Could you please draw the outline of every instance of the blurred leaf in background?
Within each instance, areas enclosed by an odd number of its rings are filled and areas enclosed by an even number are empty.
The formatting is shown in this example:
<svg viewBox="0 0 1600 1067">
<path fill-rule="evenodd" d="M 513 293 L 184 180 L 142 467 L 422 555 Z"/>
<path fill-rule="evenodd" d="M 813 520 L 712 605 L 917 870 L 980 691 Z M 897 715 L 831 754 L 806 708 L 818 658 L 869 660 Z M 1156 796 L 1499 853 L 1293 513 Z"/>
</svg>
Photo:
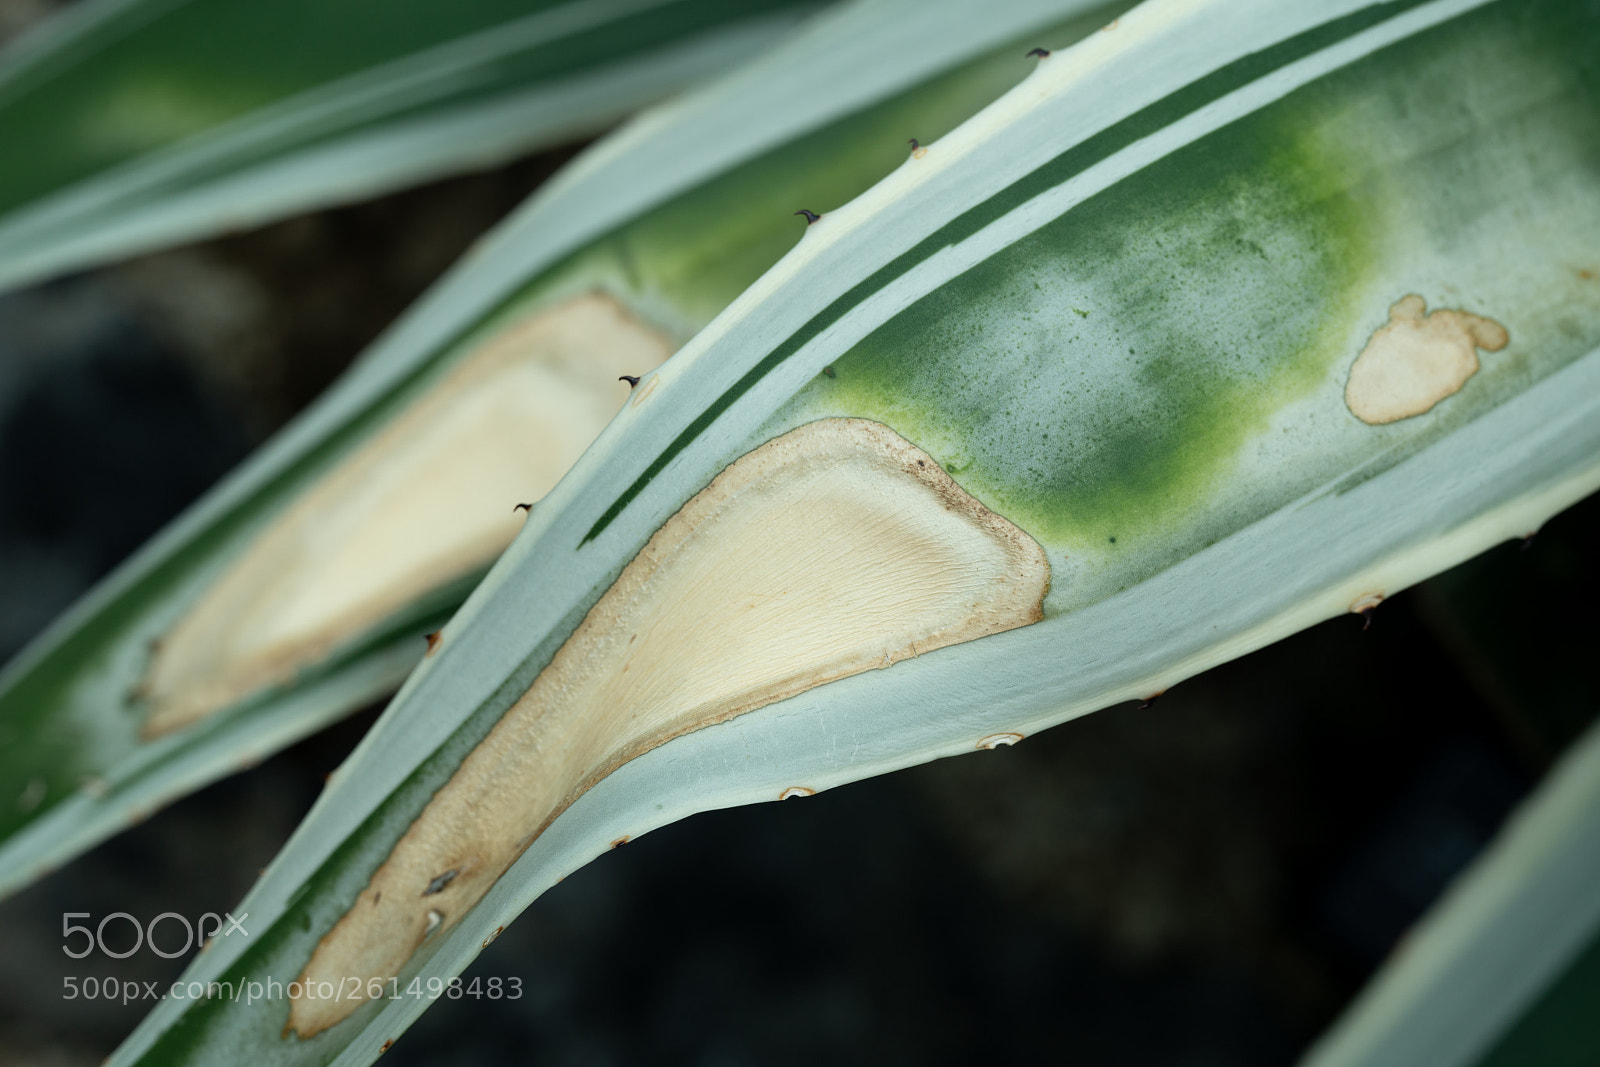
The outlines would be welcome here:
<svg viewBox="0 0 1600 1067">
<path fill-rule="evenodd" d="M 769 45 L 823 6 L 819 0 L 370 0 L 83 0 L 9 45 L 0 56 L 0 283 L 12 285 L 65 271 L 506 160 L 529 150 L 597 132 L 642 106 L 735 65 Z"/>
</svg>

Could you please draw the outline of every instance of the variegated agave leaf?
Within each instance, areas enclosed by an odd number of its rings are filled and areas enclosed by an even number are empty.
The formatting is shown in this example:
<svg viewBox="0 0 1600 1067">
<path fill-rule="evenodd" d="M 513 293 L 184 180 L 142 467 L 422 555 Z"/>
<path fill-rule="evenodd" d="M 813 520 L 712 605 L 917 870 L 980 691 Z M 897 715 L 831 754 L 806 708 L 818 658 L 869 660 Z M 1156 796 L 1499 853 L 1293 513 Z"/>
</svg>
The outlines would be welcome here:
<svg viewBox="0 0 1600 1067">
<path fill-rule="evenodd" d="M 362 0 L 91 0 L 66 10 L 0 54 L 0 144 L 7 148 L 0 174 L 0 285 L 14 285 L 165 245 L 403 186 L 600 130 L 646 104 L 740 63 L 822 7 L 821 0 L 424 0 L 399 5 Z"/>
<path fill-rule="evenodd" d="M 421 303 L 325 399 L 113 577 L 0 675 L 0 717 L 8 734 L 0 771 L 0 848 L 0 891 L 20 884 L 172 797 L 254 760 L 353 708 L 393 691 L 424 652 L 423 634 L 442 624 L 522 525 L 513 505 L 537 500 L 582 452 L 630 393 L 620 379 L 658 364 L 792 246 L 803 226 L 795 205 L 836 206 L 868 187 L 905 157 L 907 128 L 927 138 L 949 129 L 1020 79 L 1030 66 L 1015 38 L 1051 27 L 1052 41 L 1081 35 L 1100 24 L 1081 0 L 1006 0 L 978 10 L 957 1 L 874 0 L 844 8 L 738 75 L 652 114 L 588 152 Z"/>
<path fill-rule="evenodd" d="M 1596 183 L 1600 15 L 1590 3 L 1457 0 L 1316 3 L 1156 1 L 1043 63 L 1029 80 L 846 207 L 822 216 L 797 248 L 655 373 L 535 513 L 245 902 L 263 929 L 247 943 L 219 943 L 190 969 L 192 981 L 299 983 L 272 1011 L 220 999 L 161 1005 L 118 1054 L 117 1063 L 191 1062 L 242 1048 L 287 1062 L 367 1062 L 426 1005 L 407 996 L 353 1002 L 348 989 L 457 973 L 529 900 L 612 843 L 702 809 L 799 795 L 937 757 L 1003 744 L 1115 701 L 1143 696 L 1334 613 L 1369 610 L 1388 594 L 1538 523 L 1600 484 L 1600 183 Z"/>
</svg>

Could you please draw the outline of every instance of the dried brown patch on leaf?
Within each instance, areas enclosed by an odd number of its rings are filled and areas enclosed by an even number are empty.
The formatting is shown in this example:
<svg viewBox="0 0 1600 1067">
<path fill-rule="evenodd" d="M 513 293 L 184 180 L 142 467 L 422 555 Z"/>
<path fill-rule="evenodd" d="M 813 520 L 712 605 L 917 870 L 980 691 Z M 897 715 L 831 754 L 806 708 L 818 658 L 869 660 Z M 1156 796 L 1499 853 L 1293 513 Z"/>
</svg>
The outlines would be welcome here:
<svg viewBox="0 0 1600 1067">
<path fill-rule="evenodd" d="M 140 691 L 149 704 L 144 733 L 150 738 L 184 727 L 273 685 L 282 684 L 417 598 L 490 564 L 518 533 L 522 522 L 508 504 L 546 494 L 627 400 L 627 387 L 616 381 L 618 369 L 650 370 L 670 355 L 669 342 L 606 295 L 585 295 L 539 312 L 493 336 L 264 528 L 157 645 Z"/>
<path fill-rule="evenodd" d="M 1425 314 L 1426 301 L 1413 293 L 1390 306 L 1388 323 L 1375 332 L 1351 368 L 1345 394 L 1348 409 L 1364 422 L 1377 426 L 1424 413 L 1459 390 L 1480 367 L 1476 350 L 1499 351 L 1509 342 L 1508 332 L 1499 322 L 1465 311 L 1442 309 Z"/>
<path fill-rule="evenodd" d="M 302 976 L 305 980 L 394 977 L 428 935 L 459 920 L 559 813 L 614 768 L 670 739 L 836 679 L 1039 620 L 1050 576 L 1043 551 L 1033 539 L 964 492 L 929 456 L 879 423 L 830 418 L 798 428 L 737 460 L 657 531 L 529 688 L 428 804 L 345 915 L 319 943 Z M 295 1000 L 286 1026 L 306 1038 L 348 1017 L 358 1003 Z M 448 884 L 423 898 L 445 869 L 458 872 Z"/>
</svg>

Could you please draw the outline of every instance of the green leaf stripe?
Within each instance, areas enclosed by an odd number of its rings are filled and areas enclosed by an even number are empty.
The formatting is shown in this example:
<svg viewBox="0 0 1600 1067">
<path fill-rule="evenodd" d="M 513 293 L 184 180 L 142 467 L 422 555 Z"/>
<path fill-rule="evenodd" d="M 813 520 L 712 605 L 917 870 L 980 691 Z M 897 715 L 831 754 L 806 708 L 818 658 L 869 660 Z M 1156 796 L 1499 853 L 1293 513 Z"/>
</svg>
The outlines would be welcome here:
<svg viewBox="0 0 1600 1067">
<path fill-rule="evenodd" d="M 1265 49 L 1241 57 L 1128 116 L 1066 150 L 981 203 L 973 206 L 865 278 L 807 321 L 705 408 L 613 502 L 583 537 L 582 545 L 596 539 L 681 450 L 705 431 L 748 390 L 848 312 L 933 255 L 963 241 L 1033 198 L 1062 184 L 1126 148 L 1210 104 L 1293 63 L 1330 48 L 1362 32 L 1424 5 L 1428 0 L 1388 0 L 1321 24 Z"/>
</svg>

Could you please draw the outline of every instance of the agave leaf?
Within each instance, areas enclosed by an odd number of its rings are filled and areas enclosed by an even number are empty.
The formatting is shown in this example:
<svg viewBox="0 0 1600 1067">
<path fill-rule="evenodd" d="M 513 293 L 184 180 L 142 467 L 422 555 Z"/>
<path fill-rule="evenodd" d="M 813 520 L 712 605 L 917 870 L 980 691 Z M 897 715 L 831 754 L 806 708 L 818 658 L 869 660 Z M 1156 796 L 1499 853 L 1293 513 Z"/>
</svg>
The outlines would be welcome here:
<svg viewBox="0 0 1600 1067">
<path fill-rule="evenodd" d="M 11 147 L 0 180 L 0 286 L 15 284 L 503 160 L 529 149 L 596 132 L 641 106 L 739 63 L 792 29 L 798 19 L 820 8 L 820 0 L 572 0 L 381 3 L 366 0 L 263 2 L 257 0 L 95 0 L 66 10 L 0 54 L 0 143 Z"/>
<path fill-rule="evenodd" d="M 1410 934 L 1356 1001 L 1304 1059 L 1302 1067 L 1329 1067 L 1428 1064 L 1444 1067 L 1578 1064 L 1593 1054 L 1594 1042 L 1594 993 L 1600 965 L 1600 803 L 1600 727 L 1592 727 L 1572 747 L 1474 865 Z"/>
<path fill-rule="evenodd" d="M 1078 11 L 1074 34 L 1092 29 L 1079 2 L 1008 0 L 978 12 L 962 4 L 880 0 L 843 9 L 751 69 L 652 115 L 596 147 L 435 290 L 311 411 L 111 578 L 0 675 L 0 721 L 9 732 L 0 759 L 0 891 L 20 884 L 180 793 L 255 760 L 338 715 L 393 690 L 424 652 L 423 634 L 443 623 L 521 525 L 512 505 L 533 500 L 557 480 L 629 394 L 617 376 L 656 364 L 790 247 L 803 224 L 791 214 L 796 203 L 838 204 L 868 186 L 905 156 L 903 129 L 942 133 L 1016 81 L 1030 68 L 1011 39 Z"/>
<path fill-rule="evenodd" d="M 935 758 L 998 745 L 1117 701 L 1143 696 L 1338 612 L 1371 610 L 1384 596 L 1529 528 L 1600 485 L 1600 304 L 1593 295 L 1600 201 L 1595 175 L 1600 20 L 1590 4 L 1459 0 L 1209 3 L 1156 0 L 1041 65 L 1027 81 L 843 209 L 821 217 L 800 245 L 654 375 L 532 516 L 243 904 L 259 925 L 248 942 L 217 942 L 187 976 L 285 997 L 270 1004 L 165 1001 L 119 1051 L 116 1063 L 194 1062 L 242 1048 L 287 1062 L 367 1062 L 427 1005 L 403 993 L 412 979 L 455 975 L 538 893 L 612 844 L 700 810 L 794 796 Z M 359 1003 L 360 990 L 394 981 L 402 992 Z"/>
</svg>

